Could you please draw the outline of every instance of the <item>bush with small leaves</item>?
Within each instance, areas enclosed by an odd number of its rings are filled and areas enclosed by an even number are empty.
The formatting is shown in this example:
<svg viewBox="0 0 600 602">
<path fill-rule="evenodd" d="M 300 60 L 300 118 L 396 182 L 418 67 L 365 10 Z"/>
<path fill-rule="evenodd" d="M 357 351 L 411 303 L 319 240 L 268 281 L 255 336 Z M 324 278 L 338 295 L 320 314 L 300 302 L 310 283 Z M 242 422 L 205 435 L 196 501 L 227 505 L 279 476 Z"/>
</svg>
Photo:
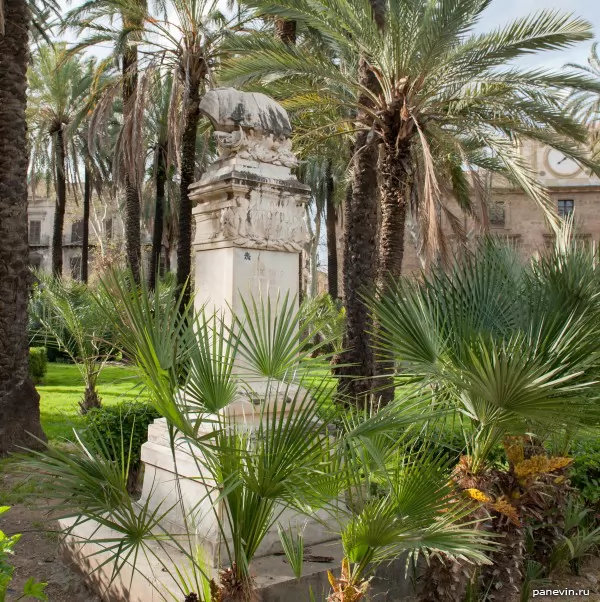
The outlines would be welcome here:
<svg viewBox="0 0 600 602">
<path fill-rule="evenodd" d="M 109 459 L 120 463 L 122 467 L 128 467 L 128 484 L 131 492 L 135 492 L 141 463 L 141 448 L 147 437 L 149 424 L 161 415 L 148 403 L 142 402 L 127 402 L 123 403 L 91 409 L 85 416 L 86 429 L 85 435 L 101 443 L 101 447 Z"/>
<path fill-rule="evenodd" d="M 47 351 L 45 347 L 33 347 L 29 349 L 29 375 L 34 384 L 39 384 L 43 379 L 47 371 L 47 363 L 48 359 L 47 355 Z"/>
</svg>

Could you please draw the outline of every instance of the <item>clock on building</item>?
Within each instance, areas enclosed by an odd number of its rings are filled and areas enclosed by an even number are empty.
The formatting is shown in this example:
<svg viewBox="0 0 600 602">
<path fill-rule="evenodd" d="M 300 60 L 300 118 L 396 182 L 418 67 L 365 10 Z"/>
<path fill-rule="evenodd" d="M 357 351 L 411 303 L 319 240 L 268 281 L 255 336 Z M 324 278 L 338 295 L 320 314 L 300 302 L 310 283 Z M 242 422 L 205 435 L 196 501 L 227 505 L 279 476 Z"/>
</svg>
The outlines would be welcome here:
<svg viewBox="0 0 600 602">
<path fill-rule="evenodd" d="M 571 177 L 577 174 L 581 169 L 580 165 L 572 159 L 564 155 L 561 151 L 550 148 L 546 154 L 546 165 L 552 174 L 558 177 Z"/>
</svg>

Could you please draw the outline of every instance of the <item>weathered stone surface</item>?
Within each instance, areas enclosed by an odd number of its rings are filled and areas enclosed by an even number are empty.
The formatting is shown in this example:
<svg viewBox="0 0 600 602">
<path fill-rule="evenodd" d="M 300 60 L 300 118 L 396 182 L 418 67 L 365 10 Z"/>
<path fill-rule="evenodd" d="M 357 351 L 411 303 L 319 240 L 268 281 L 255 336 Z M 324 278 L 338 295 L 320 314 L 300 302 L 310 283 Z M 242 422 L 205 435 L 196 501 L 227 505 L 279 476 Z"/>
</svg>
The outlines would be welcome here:
<svg viewBox="0 0 600 602">
<path fill-rule="evenodd" d="M 210 119 L 215 129 L 214 136 L 218 145 L 221 158 L 225 159 L 229 157 L 238 155 L 243 158 L 270 164 L 291 167 L 298 163 L 292 151 L 290 142 L 291 126 L 287 113 L 283 107 L 264 94 L 242 92 L 232 88 L 217 88 L 206 93 L 200 104 L 200 111 Z"/>
<path fill-rule="evenodd" d="M 288 138 L 292 131 L 287 112 L 279 104 L 269 97 L 260 93 L 244 92 L 231 88 L 218 88 L 207 91 L 200 104 L 200 109 L 211 121 L 216 131 L 235 132 L 241 128 L 245 130 L 254 130 L 255 134 L 266 136 L 272 135 L 276 138 Z"/>
</svg>

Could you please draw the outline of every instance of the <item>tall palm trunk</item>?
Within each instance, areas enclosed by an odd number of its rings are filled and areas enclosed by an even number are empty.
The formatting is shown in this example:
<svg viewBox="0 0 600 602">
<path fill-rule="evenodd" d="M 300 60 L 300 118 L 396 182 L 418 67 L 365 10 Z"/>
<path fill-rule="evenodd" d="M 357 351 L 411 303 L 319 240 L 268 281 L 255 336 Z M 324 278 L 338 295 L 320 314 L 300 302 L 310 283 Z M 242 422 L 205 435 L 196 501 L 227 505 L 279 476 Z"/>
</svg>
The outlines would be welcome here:
<svg viewBox="0 0 600 602">
<path fill-rule="evenodd" d="M 66 205 L 66 158 L 64 142 L 63 124 L 59 124 L 55 136 L 55 172 L 56 204 L 53 229 L 52 260 L 52 272 L 55 277 L 62 277 L 63 269 L 63 247 L 62 240 L 64 225 L 64 220 Z"/>
<path fill-rule="evenodd" d="M 398 143 L 397 129 L 391 128 L 393 135 L 384 143 L 380 166 L 381 170 L 380 202 L 381 206 L 381 217 L 378 254 L 378 286 L 379 294 L 385 294 L 389 289 L 390 283 L 400 278 L 404 251 L 404 241 L 407 206 L 407 165 L 410 158 L 409 143 L 405 141 Z M 394 396 L 394 384 L 393 380 L 394 366 L 393 354 L 381 349 L 377 354 L 376 370 L 377 374 L 376 387 L 379 400 L 382 405 L 391 402 Z M 376 325 L 375 331 L 380 331 L 380 326 Z"/>
<path fill-rule="evenodd" d="M 354 175 L 351 199 L 345 204 L 343 273 L 346 316 L 346 330 L 344 338 L 344 351 L 339 359 L 345 366 L 337 389 L 346 403 L 365 404 L 372 385 L 372 378 L 375 373 L 375 363 L 371 337 L 372 319 L 361 295 L 373 293 L 377 271 L 377 175 L 378 150 L 375 144 L 369 144 L 368 131 L 360 131 L 356 136 L 354 150 Z M 377 82 L 366 61 L 362 58 L 359 65 L 361 85 L 377 90 Z M 359 102 L 364 105 L 371 102 L 364 96 Z M 362 122 L 366 115 L 358 115 Z"/>
<path fill-rule="evenodd" d="M 199 106 L 200 102 L 200 84 L 195 82 L 190 85 L 185 107 L 185 120 L 182 141 L 181 172 L 179 218 L 179 235 L 177 249 L 177 285 L 183 293 L 182 299 L 184 307 L 189 301 L 190 295 L 191 258 L 192 248 L 192 204 L 189 195 L 189 186 L 194 182 L 197 133 L 198 124 L 200 116 Z"/>
<path fill-rule="evenodd" d="M 131 148 L 133 142 L 129 139 L 124 158 L 125 166 L 125 200 L 126 204 L 125 217 L 126 252 L 128 263 L 136 282 L 140 283 L 141 245 L 141 236 L 140 232 L 141 210 L 139 192 L 136 175 L 133 166 L 137 160 Z M 127 46 L 123 54 L 122 68 L 123 72 L 123 82 L 122 87 L 124 122 L 126 127 L 131 127 L 135 102 L 137 94 L 138 74 L 137 49 L 132 46 Z"/>
<path fill-rule="evenodd" d="M 27 80 L 26 75 L 29 52 L 29 31 L 30 13 L 26 0 L 4 0 L 5 29 L 0 34 L 0 283 L 0 394 L 0 457 L 23 446 L 31 448 L 40 444 L 28 434 L 46 440 L 40 424 L 39 396 L 28 376 L 28 321 L 27 306 L 31 280 L 28 264 L 27 169 L 28 165 L 26 120 L 25 115 Z"/>
<path fill-rule="evenodd" d="M 88 267 L 89 245 L 89 226 L 91 197 L 91 171 L 86 162 L 84 174 L 84 188 L 83 211 L 82 253 L 81 268 L 81 281 L 87 284 L 88 278 Z"/>
<path fill-rule="evenodd" d="M 166 174 L 166 152 L 163 145 L 157 144 L 155 147 L 155 206 L 152 245 L 151 259 L 149 279 L 149 286 L 151 290 L 155 290 L 157 274 L 160 266 L 160 261 L 164 224 L 164 213 Z"/>
<path fill-rule="evenodd" d="M 336 209 L 334 203 L 334 183 L 332 171 L 332 160 L 329 159 L 326 166 L 326 228 L 327 244 L 328 266 L 328 293 L 334 299 L 338 299 L 338 268 L 337 245 L 336 229 L 337 221 Z"/>
<path fill-rule="evenodd" d="M 408 182 L 407 167 L 410 156 L 409 146 L 407 142 L 397 144 L 396 137 L 392 136 L 390 140 L 383 145 L 383 149 L 381 165 L 381 219 L 379 243 L 379 264 L 378 285 L 382 291 L 387 290 L 390 281 L 397 280 L 401 275 L 404 247 L 405 229 L 407 210 L 407 189 Z"/>
<path fill-rule="evenodd" d="M 275 17 L 275 37 L 283 43 L 293 46 L 296 44 L 296 37 L 297 25 L 296 21 Z M 305 293 L 305 287 L 304 266 L 307 261 L 306 255 L 306 251 L 300 251 L 298 258 L 298 300 L 300 304 L 304 301 Z"/>
</svg>

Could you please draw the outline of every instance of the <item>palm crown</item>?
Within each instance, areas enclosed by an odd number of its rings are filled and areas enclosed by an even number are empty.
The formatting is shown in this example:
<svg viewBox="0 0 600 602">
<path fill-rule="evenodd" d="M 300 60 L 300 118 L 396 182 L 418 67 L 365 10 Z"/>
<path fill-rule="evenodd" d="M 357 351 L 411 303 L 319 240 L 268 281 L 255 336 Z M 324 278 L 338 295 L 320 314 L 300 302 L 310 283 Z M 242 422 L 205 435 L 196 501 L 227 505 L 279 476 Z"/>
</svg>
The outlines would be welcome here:
<svg viewBox="0 0 600 602">
<path fill-rule="evenodd" d="M 460 157 L 463 165 L 498 171 L 525 189 L 551 217 L 553 212 L 546 193 L 520 157 L 514 143 L 514 138 L 532 138 L 560 149 L 595 170 L 579 144 L 586 140 L 586 130 L 562 111 L 564 88 L 600 90 L 598 81 L 580 72 L 506 67 L 507 63 L 527 54 L 566 47 L 592 36 L 588 22 L 552 11 L 544 11 L 517 20 L 488 34 L 475 35 L 472 30 L 490 1 L 475 0 L 434 2 L 429 0 L 386 0 L 384 29 L 377 27 L 369 0 L 323 0 L 316 2 L 282 0 L 275 2 L 254 2 L 260 11 L 299 21 L 307 31 L 318 34 L 320 43 L 290 47 L 264 35 L 236 37 L 232 44 L 244 56 L 231 61 L 225 77 L 238 83 L 285 80 L 299 85 L 277 86 L 284 99 L 293 106 L 304 105 L 320 111 L 337 106 L 337 119 L 354 122 L 356 127 L 368 129 L 393 152 L 412 142 L 420 148 L 427 162 L 427 196 L 437 204 L 440 190 L 431 161 L 431 147 L 440 146 Z M 362 56 L 377 80 L 375 91 L 362 80 L 357 65 Z"/>
</svg>

